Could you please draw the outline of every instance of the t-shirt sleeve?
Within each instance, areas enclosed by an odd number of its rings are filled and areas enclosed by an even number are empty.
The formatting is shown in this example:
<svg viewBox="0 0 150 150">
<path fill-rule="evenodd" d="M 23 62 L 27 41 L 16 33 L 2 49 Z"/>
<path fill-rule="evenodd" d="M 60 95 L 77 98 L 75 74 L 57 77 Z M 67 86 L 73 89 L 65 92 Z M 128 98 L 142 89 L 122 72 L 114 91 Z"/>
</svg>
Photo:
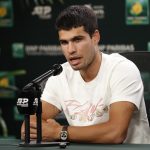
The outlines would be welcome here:
<svg viewBox="0 0 150 150">
<path fill-rule="evenodd" d="M 110 83 L 110 87 L 112 95 L 111 97 L 110 104 L 115 102 L 122 101 L 127 101 L 131 102 L 136 105 L 137 108 L 139 109 L 140 104 L 143 97 L 143 84 L 140 73 L 137 67 L 133 62 L 129 61 L 123 61 L 117 65 L 114 69 L 111 76 Z"/>
<path fill-rule="evenodd" d="M 58 91 L 60 89 L 58 89 L 59 87 L 57 83 L 58 81 L 57 76 L 52 76 L 54 77 L 50 77 L 47 81 L 44 89 L 41 96 L 41 100 L 45 101 L 55 106 L 60 110 L 62 110 L 62 108 L 59 100 L 60 98 Z"/>
</svg>

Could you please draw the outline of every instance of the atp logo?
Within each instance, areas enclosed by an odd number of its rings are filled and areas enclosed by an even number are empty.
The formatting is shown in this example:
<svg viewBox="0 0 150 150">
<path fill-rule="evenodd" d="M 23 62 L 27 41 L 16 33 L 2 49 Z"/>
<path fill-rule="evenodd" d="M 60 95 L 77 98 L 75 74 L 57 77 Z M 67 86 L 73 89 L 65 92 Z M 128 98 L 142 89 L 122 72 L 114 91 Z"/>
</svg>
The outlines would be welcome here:
<svg viewBox="0 0 150 150">
<path fill-rule="evenodd" d="M 32 15 L 36 15 L 41 19 L 49 19 L 53 16 L 51 14 L 52 10 L 52 7 L 50 6 L 35 6 L 33 9 Z"/>
<path fill-rule="evenodd" d="M 32 10 L 31 15 L 36 16 L 37 16 L 41 19 L 51 19 L 52 17 L 52 6 L 55 4 L 56 0 L 55 1 L 53 0 L 26 0 L 19 2 L 21 3 L 21 7 L 24 8 L 25 12 L 27 9 L 25 8 L 29 8 L 29 10 Z M 57 4 L 58 3 L 62 5 L 64 5 L 65 1 L 64 3 L 64 0 L 57 0 Z"/>
<path fill-rule="evenodd" d="M 35 98 L 33 102 L 33 106 L 38 106 L 38 98 Z"/>
<path fill-rule="evenodd" d="M 29 99 L 27 98 L 18 98 L 17 105 L 18 106 L 24 107 L 28 107 L 29 103 L 28 105 Z"/>
</svg>

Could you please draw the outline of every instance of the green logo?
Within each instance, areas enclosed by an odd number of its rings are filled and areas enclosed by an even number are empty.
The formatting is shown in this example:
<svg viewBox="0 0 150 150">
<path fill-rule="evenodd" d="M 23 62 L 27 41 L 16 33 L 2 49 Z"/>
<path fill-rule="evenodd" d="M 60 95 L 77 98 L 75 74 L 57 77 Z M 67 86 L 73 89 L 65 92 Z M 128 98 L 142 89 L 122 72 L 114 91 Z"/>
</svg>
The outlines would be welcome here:
<svg viewBox="0 0 150 150">
<path fill-rule="evenodd" d="M 10 0 L 1 0 L 0 3 L 0 27 L 12 27 L 13 25 L 13 8 L 12 1 Z"/>
<path fill-rule="evenodd" d="M 12 56 L 15 58 L 23 58 L 24 56 L 24 52 L 25 54 L 24 49 L 24 44 L 22 43 L 13 43 L 12 46 Z"/>
<path fill-rule="evenodd" d="M 144 25 L 149 24 L 149 0 L 126 0 L 126 24 L 129 25 L 139 25 L 143 24 Z"/>
</svg>

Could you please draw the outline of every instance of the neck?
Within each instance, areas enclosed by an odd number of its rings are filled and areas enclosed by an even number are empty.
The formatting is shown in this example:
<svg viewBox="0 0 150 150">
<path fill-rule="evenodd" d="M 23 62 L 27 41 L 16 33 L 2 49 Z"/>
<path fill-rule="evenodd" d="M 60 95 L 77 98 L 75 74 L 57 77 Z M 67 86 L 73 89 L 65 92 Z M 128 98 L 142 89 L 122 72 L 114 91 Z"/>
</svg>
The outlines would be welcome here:
<svg viewBox="0 0 150 150">
<path fill-rule="evenodd" d="M 99 71 L 101 65 L 102 57 L 102 53 L 98 51 L 97 51 L 96 55 L 94 59 L 90 65 L 89 63 L 89 65 L 86 69 L 82 70 L 80 70 L 80 73 L 82 77 L 85 82 L 89 82 L 94 79 L 97 75 Z"/>
</svg>

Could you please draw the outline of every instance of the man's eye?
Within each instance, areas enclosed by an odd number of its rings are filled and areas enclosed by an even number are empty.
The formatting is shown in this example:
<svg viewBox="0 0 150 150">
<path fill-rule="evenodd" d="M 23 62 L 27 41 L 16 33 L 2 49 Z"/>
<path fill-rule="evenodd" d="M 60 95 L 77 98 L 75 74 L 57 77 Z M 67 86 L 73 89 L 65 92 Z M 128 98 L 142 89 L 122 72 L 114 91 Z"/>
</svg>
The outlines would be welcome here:
<svg viewBox="0 0 150 150">
<path fill-rule="evenodd" d="M 65 45 L 69 43 L 66 41 L 60 41 L 61 46 L 62 45 Z"/>
<path fill-rule="evenodd" d="M 73 40 L 75 41 L 73 42 L 79 42 L 83 39 L 78 38 Z"/>
<path fill-rule="evenodd" d="M 77 42 L 78 42 L 81 40 L 79 39 L 74 40 Z"/>
</svg>

